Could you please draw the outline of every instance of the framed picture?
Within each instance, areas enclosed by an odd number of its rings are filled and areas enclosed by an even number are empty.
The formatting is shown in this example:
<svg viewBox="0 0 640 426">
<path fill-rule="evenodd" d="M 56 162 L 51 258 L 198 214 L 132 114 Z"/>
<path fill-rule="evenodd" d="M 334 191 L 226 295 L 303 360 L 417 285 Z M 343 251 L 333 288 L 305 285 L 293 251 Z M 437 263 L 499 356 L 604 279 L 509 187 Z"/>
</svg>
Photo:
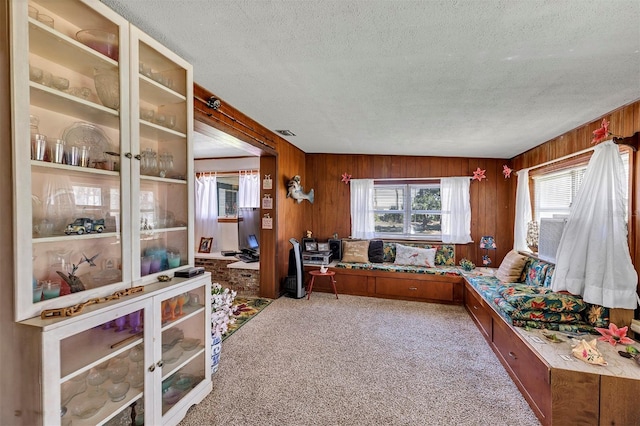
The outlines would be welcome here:
<svg viewBox="0 0 640 426">
<path fill-rule="evenodd" d="M 312 251 L 316 251 L 318 250 L 318 246 L 316 242 L 315 241 L 313 242 L 306 242 L 304 243 L 305 247 L 305 251 L 309 252 Z"/>
<path fill-rule="evenodd" d="M 198 252 L 201 253 L 210 253 L 212 248 L 212 244 L 213 238 L 211 237 L 202 237 L 200 241 L 199 249 Z"/>
</svg>

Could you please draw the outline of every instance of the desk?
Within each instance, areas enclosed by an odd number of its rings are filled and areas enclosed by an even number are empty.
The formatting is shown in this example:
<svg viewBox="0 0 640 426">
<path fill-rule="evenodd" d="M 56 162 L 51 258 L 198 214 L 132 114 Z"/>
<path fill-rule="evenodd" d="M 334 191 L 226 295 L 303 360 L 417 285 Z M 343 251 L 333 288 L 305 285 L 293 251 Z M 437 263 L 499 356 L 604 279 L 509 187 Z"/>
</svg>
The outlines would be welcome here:
<svg viewBox="0 0 640 426">
<path fill-rule="evenodd" d="M 314 282 L 316 277 L 321 277 L 326 276 L 330 277 L 331 283 L 333 287 L 335 295 L 338 300 L 338 296 L 335 283 L 335 272 L 330 270 L 326 271 L 324 273 L 318 270 L 314 270 L 309 272 L 311 279 L 307 290 L 308 296 L 308 300 L 309 300 L 312 290 Z"/>
</svg>

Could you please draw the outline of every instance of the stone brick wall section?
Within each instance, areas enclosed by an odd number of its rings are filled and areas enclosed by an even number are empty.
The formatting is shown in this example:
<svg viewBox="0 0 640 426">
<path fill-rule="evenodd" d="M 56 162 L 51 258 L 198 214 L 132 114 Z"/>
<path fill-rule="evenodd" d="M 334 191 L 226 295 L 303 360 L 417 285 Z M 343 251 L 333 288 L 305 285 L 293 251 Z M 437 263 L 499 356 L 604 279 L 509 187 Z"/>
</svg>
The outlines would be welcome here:
<svg viewBox="0 0 640 426">
<path fill-rule="evenodd" d="M 224 287 L 237 291 L 239 296 L 252 297 L 258 297 L 260 293 L 259 282 L 259 271 L 242 269 L 227 268 L 227 265 L 237 262 L 237 259 L 229 260 L 195 258 L 195 266 L 202 266 L 207 271 L 212 273 L 212 283 L 218 283 Z"/>
</svg>

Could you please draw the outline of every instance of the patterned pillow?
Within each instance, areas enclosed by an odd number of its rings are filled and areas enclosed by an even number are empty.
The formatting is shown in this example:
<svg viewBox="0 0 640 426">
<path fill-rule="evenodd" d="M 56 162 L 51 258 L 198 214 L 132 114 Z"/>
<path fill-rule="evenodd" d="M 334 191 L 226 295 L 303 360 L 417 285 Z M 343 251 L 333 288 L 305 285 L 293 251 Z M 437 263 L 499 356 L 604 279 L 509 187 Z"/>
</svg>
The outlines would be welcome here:
<svg viewBox="0 0 640 426">
<path fill-rule="evenodd" d="M 586 304 L 580 297 L 568 294 L 557 293 L 535 294 L 530 294 L 514 293 L 516 294 L 503 296 L 507 301 L 517 309 L 522 311 L 531 310 L 548 312 L 573 313 L 579 313 L 586 309 Z"/>
<path fill-rule="evenodd" d="M 435 258 L 436 250 L 435 248 L 425 249 L 414 247 L 405 246 L 400 244 L 396 244 L 396 251 L 395 264 L 400 265 L 416 265 L 430 267 L 435 267 Z"/>
<path fill-rule="evenodd" d="M 583 314 L 584 320 L 589 324 L 595 327 L 600 327 L 604 328 L 609 326 L 610 321 L 609 316 L 609 309 L 605 307 L 598 305 L 586 303 L 586 308 Z"/>
<path fill-rule="evenodd" d="M 555 265 L 550 264 L 547 269 L 547 270 L 544 282 L 543 287 L 547 288 L 551 288 L 551 285 L 553 274 L 555 270 Z"/>
<path fill-rule="evenodd" d="M 342 262 L 349 263 L 368 263 L 369 261 L 368 256 L 369 240 L 363 240 L 355 241 L 343 240 L 343 251 Z"/>
<path fill-rule="evenodd" d="M 524 310 L 522 311 L 516 310 L 509 315 L 514 320 L 524 320 L 548 322 L 559 323 L 572 323 L 581 322 L 582 318 L 579 313 L 567 312 L 558 312 L 535 310 Z"/>
<path fill-rule="evenodd" d="M 543 294 L 552 293 L 552 290 L 547 288 L 537 286 L 533 286 L 527 285 L 523 283 L 516 283 L 508 285 L 499 286 L 495 289 L 504 299 L 510 296 L 519 295 L 539 295 Z"/>
<path fill-rule="evenodd" d="M 528 269 L 527 274 L 525 281 L 526 284 L 534 286 L 543 286 L 545 281 L 546 273 L 549 264 L 543 261 L 538 260 L 534 260 L 531 264 Z"/>
</svg>

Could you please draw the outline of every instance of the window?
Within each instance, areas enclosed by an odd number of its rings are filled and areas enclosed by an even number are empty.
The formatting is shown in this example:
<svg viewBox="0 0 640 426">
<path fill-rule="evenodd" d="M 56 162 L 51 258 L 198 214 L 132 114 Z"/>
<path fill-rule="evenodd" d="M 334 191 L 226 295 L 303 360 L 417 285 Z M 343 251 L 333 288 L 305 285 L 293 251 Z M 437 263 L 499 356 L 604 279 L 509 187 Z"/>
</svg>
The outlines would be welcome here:
<svg viewBox="0 0 640 426">
<path fill-rule="evenodd" d="M 534 184 L 534 214 L 535 220 L 539 222 L 541 218 L 568 217 L 571 205 L 573 202 L 582 183 L 587 166 L 587 163 L 557 171 L 542 174 L 532 177 Z M 628 152 L 621 152 L 624 168 L 624 182 L 625 186 L 624 193 L 628 195 L 629 157 Z"/>
<path fill-rule="evenodd" d="M 441 210 L 440 187 L 439 183 L 423 184 L 385 184 L 375 183 L 374 188 L 374 204 L 375 234 L 379 237 L 404 237 L 432 239 L 439 239 L 441 235 Z"/>
<path fill-rule="evenodd" d="M 233 218 L 237 217 L 238 201 L 238 175 L 234 176 L 218 177 L 217 181 L 218 197 L 218 217 L 222 217 Z"/>
</svg>

